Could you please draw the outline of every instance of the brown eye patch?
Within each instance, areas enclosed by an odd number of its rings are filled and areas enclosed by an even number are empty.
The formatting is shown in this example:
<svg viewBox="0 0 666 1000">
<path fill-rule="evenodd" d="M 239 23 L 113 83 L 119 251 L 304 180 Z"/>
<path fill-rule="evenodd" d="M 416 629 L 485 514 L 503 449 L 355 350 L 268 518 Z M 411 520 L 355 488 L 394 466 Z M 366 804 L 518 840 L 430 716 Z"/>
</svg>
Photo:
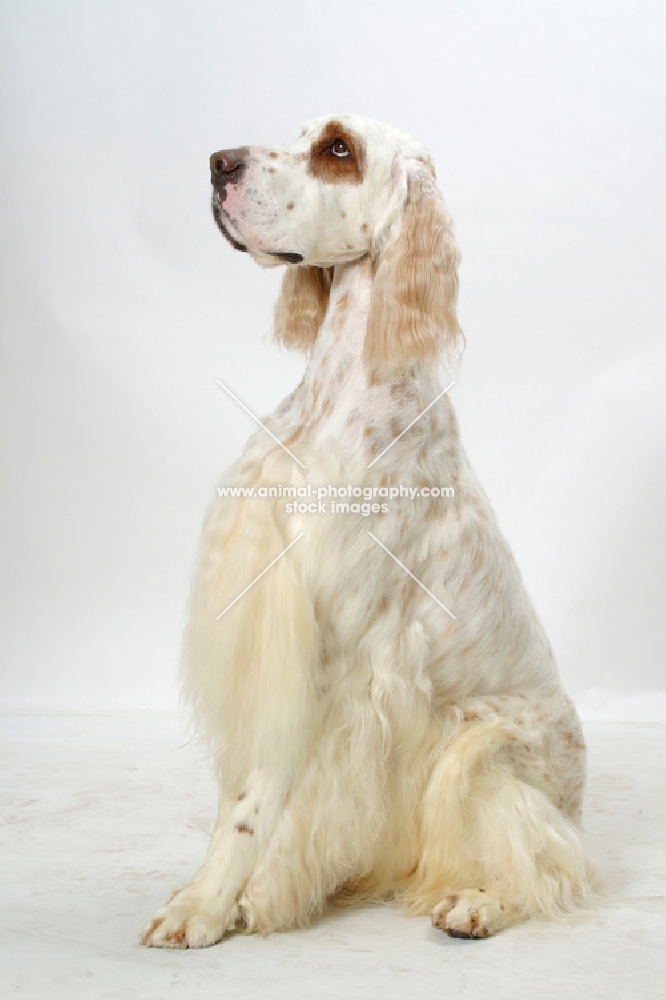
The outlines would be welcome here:
<svg viewBox="0 0 666 1000">
<path fill-rule="evenodd" d="M 356 136 L 345 129 L 339 122 L 331 121 L 313 145 L 309 157 L 308 174 L 326 183 L 346 183 L 359 184 L 363 181 L 364 165 L 363 146 Z"/>
</svg>

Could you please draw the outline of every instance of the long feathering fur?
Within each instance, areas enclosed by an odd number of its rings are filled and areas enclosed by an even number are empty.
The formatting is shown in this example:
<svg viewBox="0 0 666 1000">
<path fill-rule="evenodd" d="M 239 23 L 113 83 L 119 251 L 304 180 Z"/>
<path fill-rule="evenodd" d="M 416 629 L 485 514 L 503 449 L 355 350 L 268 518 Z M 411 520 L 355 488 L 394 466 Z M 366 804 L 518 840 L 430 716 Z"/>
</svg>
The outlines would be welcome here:
<svg viewBox="0 0 666 1000">
<path fill-rule="evenodd" d="M 364 349 L 367 366 L 384 372 L 402 369 L 420 360 L 431 361 L 438 357 L 443 347 L 453 347 L 460 334 L 456 310 L 457 301 L 459 252 L 454 240 L 451 221 L 433 178 L 421 169 L 411 174 L 399 237 L 378 258 Z"/>
<path fill-rule="evenodd" d="M 274 335 L 279 344 L 288 348 L 308 352 L 316 340 L 317 335 L 326 314 L 332 277 L 331 269 L 305 265 L 301 265 L 294 267 L 288 267 L 283 278 L 279 297 L 275 307 L 274 320 Z"/>
<path fill-rule="evenodd" d="M 427 839 L 417 869 L 404 894 L 405 907 L 412 914 L 427 914 L 449 891 L 465 887 L 489 890 L 500 884 L 503 898 L 515 908 L 514 920 L 533 915 L 537 899 L 539 911 L 552 919 L 589 904 L 599 886 L 599 871 L 581 848 L 578 826 L 558 810 L 543 792 L 517 778 L 503 751 L 526 740 L 519 724 L 491 716 L 485 721 L 462 727 L 434 770 L 423 804 L 423 827 L 442 830 L 442 837 Z"/>
<path fill-rule="evenodd" d="M 218 762 L 223 761 L 225 791 L 236 795 L 246 778 L 248 759 L 263 767 L 272 764 L 276 744 L 288 755 L 299 726 L 307 728 L 311 721 L 313 673 L 310 665 L 319 660 L 318 634 L 311 600 L 298 581 L 292 559 L 282 559 L 218 620 L 227 607 L 288 544 L 271 505 L 242 500 L 232 505 L 213 504 L 204 526 L 199 564 L 195 576 L 183 646 L 183 693 Z M 265 463 L 268 474 L 286 483 L 293 473 L 291 460 L 276 447 Z M 275 695 L 283 704 L 264 698 L 263 692 L 274 685 L 276 677 L 281 681 Z"/>
</svg>

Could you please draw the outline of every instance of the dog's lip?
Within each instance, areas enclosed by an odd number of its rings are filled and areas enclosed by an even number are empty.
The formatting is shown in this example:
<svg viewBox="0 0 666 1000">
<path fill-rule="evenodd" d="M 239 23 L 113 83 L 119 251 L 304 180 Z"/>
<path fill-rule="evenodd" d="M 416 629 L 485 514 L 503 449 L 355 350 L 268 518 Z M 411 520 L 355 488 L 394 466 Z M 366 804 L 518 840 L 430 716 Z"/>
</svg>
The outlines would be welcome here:
<svg viewBox="0 0 666 1000">
<path fill-rule="evenodd" d="M 214 218 L 219 229 L 230 244 L 237 250 L 241 252 L 248 252 L 248 247 L 245 245 L 232 234 L 225 222 L 230 223 L 231 221 L 217 200 L 214 197 L 212 207 Z"/>
<path fill-rule="evenodd" d="M 244 253 L 249 252 L 249 248 L 233 235 L 230 228 L 233 224 L 230 218 L 222 206 L 219 200 L 214 196 L 212 202 L 212 209 L 215 220 L 220 230 L 230 244 L 239 251 Z M 269 250 L 271 251 L 260 251 L 285 263 L 292 264 L 301 263 L 304 259 L 303 254 L 293 251 Z"/>
<path fill-rule="evenodd" d="M 287 263 L 297 264 L 302 262 L 304 260 L 304 256 L 298 252 L 290 251 L 268 251 L 269 255 L 276 257 Z"/>
</svg>

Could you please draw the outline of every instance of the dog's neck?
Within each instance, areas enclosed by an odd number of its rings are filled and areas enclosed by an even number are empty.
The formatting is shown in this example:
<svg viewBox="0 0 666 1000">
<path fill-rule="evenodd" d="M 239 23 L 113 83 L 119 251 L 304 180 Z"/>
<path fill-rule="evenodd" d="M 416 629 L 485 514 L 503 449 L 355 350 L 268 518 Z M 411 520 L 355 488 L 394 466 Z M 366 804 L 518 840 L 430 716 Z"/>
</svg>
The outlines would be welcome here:
<svg viewBox="0 0 666 1000">
<path fill-rule="evenodd" d="M 439 393 L 438 373 L 429 366 L 414 365 L 410 370 L 386 375 L 368 369 L 364 356 L 364 344 L 370 308 L 374 275 L 372 261 L 366 257 L 354 262 L 335 266 L 327 311 L 311 353 L 304 377 L 293 397 L 304 426 L 302 433 L 313 439 L 331 437 L 345 443 L 351 452 L 376 454 L 414 420 Z M 404 442 L 408 449 L 432 427 L 432 419 L 428 424 L 424 422 L 415 430 L 409 443 Z M 437 418 L 444 416 L 449 420 L 450 403 L 443 399 Z M 397 458 L 402 447 L 392 452 Z"/>
<path fill-rule="evenodd" d="M 363 349 L 370 307 L 373 280 L 372 263 L 368 256 L 356 261 L 335 266 L 327 311 L 311 353 L 308 368 L 309 379 L 325 375 L 331 366 L 335 367 L 342 362 L 351 362 L 353 367 L 362 367 Z"/>
</svg>

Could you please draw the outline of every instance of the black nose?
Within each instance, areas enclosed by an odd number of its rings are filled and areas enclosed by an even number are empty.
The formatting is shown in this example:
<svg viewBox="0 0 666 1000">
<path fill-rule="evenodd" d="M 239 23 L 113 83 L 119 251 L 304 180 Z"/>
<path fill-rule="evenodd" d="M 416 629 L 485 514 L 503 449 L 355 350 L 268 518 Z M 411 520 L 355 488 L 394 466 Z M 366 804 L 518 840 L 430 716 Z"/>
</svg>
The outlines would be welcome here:
<svg viewBox="0 0 666 1000">
<path fill-rule="evenodd" d="M 248 150 L 246 146 L 234 149 L 222 150 L 213 153 L 210 157 L 211 183 L 224 184 L 231 180 L 237 182 L 246 168 Z"/>
</svg>

